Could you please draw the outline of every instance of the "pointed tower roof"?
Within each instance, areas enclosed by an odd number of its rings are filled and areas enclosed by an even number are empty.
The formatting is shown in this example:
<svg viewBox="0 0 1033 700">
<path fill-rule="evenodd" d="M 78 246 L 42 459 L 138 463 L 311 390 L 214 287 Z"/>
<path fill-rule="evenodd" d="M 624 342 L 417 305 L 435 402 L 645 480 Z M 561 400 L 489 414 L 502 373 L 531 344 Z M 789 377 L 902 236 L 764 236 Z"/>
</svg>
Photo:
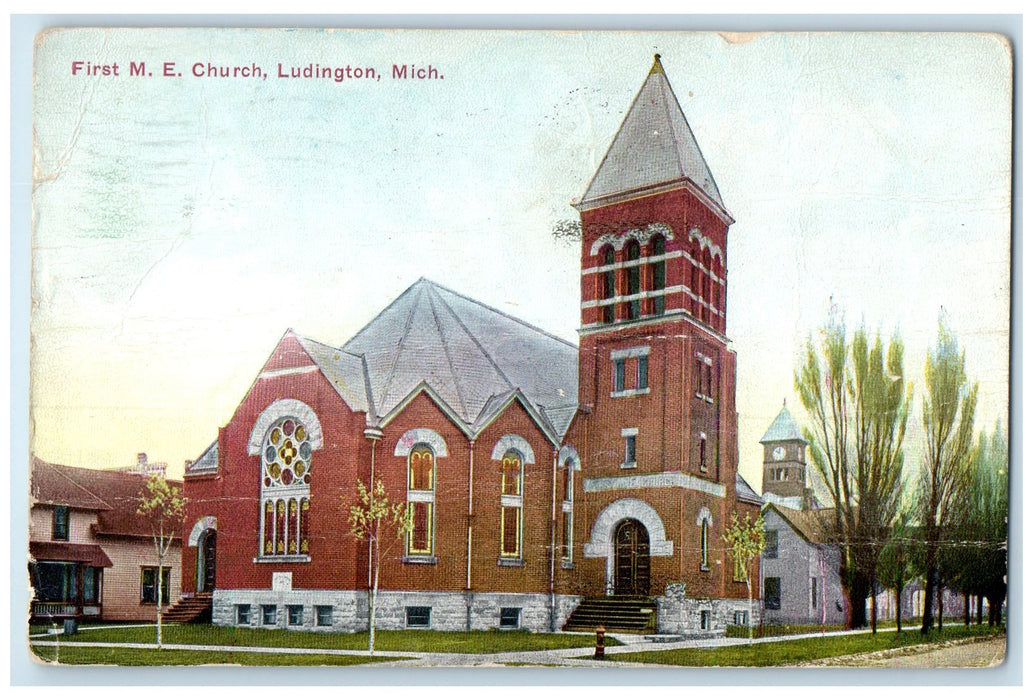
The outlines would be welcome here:
<svg viewBox="0 0 1033 700">
<path fill-rule="evenodd" d="M 784 404 L 783 408 L 760 440 L 761 445 L 772 442 L 795 440 L 798 441 L 806 441 L 799 427 Z"/>
<path fill-rule="evenodd" d="M 674 184 L 680 181 L 691 183 L 702 196 L 703 201 L 724 218 L 732 219 L 725 208 L 715 181 L 668 80 L 657 53 L 652 67 L 584 195 L 576 206 L 580 209 L 614 195 L 660 185 Z"/>
</svg>

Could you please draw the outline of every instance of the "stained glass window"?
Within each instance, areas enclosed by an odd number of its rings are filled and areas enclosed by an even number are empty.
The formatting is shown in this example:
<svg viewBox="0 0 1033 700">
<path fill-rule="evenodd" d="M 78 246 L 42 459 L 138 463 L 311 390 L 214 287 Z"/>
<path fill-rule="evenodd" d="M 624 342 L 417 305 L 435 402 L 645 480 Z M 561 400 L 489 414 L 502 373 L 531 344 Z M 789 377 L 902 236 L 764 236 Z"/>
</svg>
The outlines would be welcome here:
<svg viewBox="0 0 1033 700">
<path fill-rule="evenodd" d="M 292 417 L 284 417 L 274 423 L 268 433 L 261 453 L 262 463 L 262 483 L 261 554 L 266 557 L 309 555 L 308 517 L 313 447 L 308 429 L 302 422 Z"/>
<path fill-rule="evenodd" d="M 413 447 L 408 456 L 408 500 L 413 516 L 413 529 L 409 533 L 406 540 L 406 555 L 429 556 L 433 555 L 435 482 L 435 455 L 430 446 L 422 443 Z"/>
<path fill-rule="evenodd" d="M 501 535 L 500 554 L 502 558 L 518 559 L 521 554 L 522 527 L 523 459 L 519 452 L 511 450 L 504 454 L 502 461 L 501 500 Z"/>
</svg>

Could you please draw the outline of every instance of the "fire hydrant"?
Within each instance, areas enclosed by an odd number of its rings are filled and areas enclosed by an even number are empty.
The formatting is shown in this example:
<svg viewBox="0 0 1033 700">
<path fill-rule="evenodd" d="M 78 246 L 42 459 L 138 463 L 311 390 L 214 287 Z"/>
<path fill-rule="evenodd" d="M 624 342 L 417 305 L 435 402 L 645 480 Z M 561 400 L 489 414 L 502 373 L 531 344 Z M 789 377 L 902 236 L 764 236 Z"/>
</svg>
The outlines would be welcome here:
<svg viewBox="0 0 1033 700">
<path fill-rule="evenodd" d="M 596 628 L 596 643 L 594 657 L 596 659 L 604 659 L 605 650 L 604 643 L 605 629 L 601 625 Z"/>
</svg>

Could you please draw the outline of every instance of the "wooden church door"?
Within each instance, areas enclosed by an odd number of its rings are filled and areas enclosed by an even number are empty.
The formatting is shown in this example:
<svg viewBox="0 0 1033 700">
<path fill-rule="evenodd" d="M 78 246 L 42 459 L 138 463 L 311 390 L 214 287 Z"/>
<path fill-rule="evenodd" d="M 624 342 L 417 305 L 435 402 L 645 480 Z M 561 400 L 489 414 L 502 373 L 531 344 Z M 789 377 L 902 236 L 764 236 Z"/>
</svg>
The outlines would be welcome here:
<svg viewBox="0 0 1033 700">
<path fill-rule="evenodd" d="M 627 519 L 618 523 L 615 534 L 615 584 L 614 591 L 616 595 L 648 595 L 650 586 L 650 569 L 649 536 L 644 526 L 636 520 Z"/>
</svg>

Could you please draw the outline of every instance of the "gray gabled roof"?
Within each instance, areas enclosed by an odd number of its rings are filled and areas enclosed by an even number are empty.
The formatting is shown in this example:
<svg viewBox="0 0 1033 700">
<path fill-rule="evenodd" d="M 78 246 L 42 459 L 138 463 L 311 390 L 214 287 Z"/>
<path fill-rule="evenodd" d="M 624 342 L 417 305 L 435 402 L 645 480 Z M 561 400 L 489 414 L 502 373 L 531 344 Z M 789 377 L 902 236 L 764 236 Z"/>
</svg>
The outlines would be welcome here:
<svg viewBox="0 0 1033 700">
<path fill-rule="evenodd" d="M 754 490 L 738 472 L 736 472 L 735 487 L 736 498 L 740 501 L 750 503 L 757 505 L 763 505 L 765 500 Z"/>
<path fill-rule="evenodd" d="M 761 444 L 780 441 L 787 441 L 792 440 L 805 442 L 806 440 L 797 424 L 785 405 L 771 425 L 760 440 Z"/>
<path fill-rule="evenodd" d="M 731 218 L 725 209 L 717 185 L 675 96 L 657 55 L 652 68 L 628 111 L 622 124 L 581 200 L 581 204 L 624 192 L 654 185 L 688 179 L 700 189 L 722 213 Z"/>
<path fill-rule="evenodd" d="M 426 387 L 468 434 L 475 435 L 511 401 L 520 401 L 546 432 L 560 438 L 567 427 L 566 412 L 572 415 L 577 402 L 577 347 L 502 312 L 425 279 L 421 278 L 338 350 L 338 360 L 310 340 L 303 345 L 325 372 L 333 358 L 339 389 L 352 408 L 367 411 L 369 424 L 376 425 L 403 405 L 420 387 Z M 360 407 L 360 392 L 369 392 L 365 405 Z M 341 358 L 355 357 L 361 365 Z"/>
</svg>

